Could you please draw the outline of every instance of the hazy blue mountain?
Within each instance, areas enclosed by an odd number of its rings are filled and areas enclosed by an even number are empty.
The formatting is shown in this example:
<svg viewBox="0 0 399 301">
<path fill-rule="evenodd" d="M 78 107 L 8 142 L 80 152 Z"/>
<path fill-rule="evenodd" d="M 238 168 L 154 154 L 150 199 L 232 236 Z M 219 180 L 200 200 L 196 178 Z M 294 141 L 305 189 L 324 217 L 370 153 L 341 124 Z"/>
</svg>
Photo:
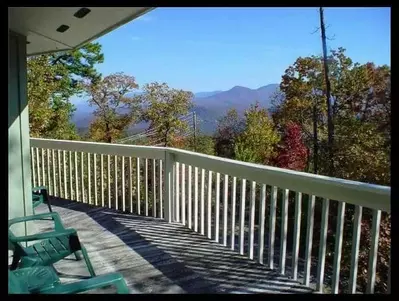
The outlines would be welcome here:
<svg viewBox="0 0 399 301">
<path fill-rule="evenodd" d="M 213 91 L 211 92 L 199 92 L 194 94 L 194 97 L 197 98 L 203 98 L 212 96 L 222 92 L 224 91 Z"/>
<path fill-rule="evenodd" d="M 236 86 L 227 91 L 220 92 L 214 95 L 202 98 L 194 98 L 194 109 L 198 115 L 198 119 L 202 121 L 199 126 L 202 131 L 208 133 L 213 133 L 217 126 L 217 120 L 223 116 L 230 108 L 234 108 L 238 111 L 239 115 L 243 115 L 245 110 L 248 108 L 251 103 L 259 102 L 261 106 L 270 109 L 272 97 L 279 92 L 279 84 L 270 84 L 256 89 L 252 89 L 240 86 Z"/>
<path fill-rule="evenodd" d="M 198 117 L 199 127 L 202 131 L 209 134 L 215 131 L 217 124 L 217 120 L 223 116 L 230 108 L 235 108 L 241 116 L 249 106 L 249 105 L 258 101 L 262 107 L 270 109 L 272 97 L 279 91 L 279 84 L 270 84 L 256 89 L 252 89 L 240 86 L 236 86 L 227 91 L 200 92 L 195 94 L 193 101 L 194 105 L 192 111 L 195 111 Z M 83 129 L 88 127 L 93 117 L 92 113 L 93 109 L 88 106 L 86 102 L 82 101 L 75 103 L 77 109 L 72 118 L 72 120 L 78 128 Z M 132 130 L 137 131 L 147 128 L 147 124 L 141 123 Z M 139 94 L 142 92 L 135 92 L 134 94 Z"/>
</svg>

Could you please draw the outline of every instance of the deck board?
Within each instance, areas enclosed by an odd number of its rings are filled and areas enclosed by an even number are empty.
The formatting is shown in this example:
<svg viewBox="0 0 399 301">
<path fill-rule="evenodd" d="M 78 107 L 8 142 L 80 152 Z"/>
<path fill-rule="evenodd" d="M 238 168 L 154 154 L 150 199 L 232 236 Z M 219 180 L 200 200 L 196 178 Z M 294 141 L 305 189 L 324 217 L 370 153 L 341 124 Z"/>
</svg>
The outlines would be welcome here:
<svg viewBox="0 0 399 301">
<path fill-rule="evenodd" d="M 168 223 L 163 220 L 124 213 L 110 209 L 91 206 L 80 203 L 57 199 L 52 199 L 53 210 L 59 213 L 65 226 L 75 228 L 78 232 L 80 240 L 86 247 L 96 273 L 99 275 L 111 272 L 120 272 L 124 277 L 132 293 L 311 293 L 312 290 L 255 262 L 251 261 L 235 252 L 177 223 Z M 61 279 L 66 282 L 73 281 L 89 275 L 83 261 L 76 261 L 72 256 L 55 264 L 56 269 L 64 275 Z M 49 229 L 49 221 L 41 221 L 36 223 L 36 227 L 40 232 Z M 47 212 L 47 205 L 42 205 L 37 208 L 37 213 Z M 95 291 L 99 293 L 112 292 L 112 289 Z"/>
</svg>

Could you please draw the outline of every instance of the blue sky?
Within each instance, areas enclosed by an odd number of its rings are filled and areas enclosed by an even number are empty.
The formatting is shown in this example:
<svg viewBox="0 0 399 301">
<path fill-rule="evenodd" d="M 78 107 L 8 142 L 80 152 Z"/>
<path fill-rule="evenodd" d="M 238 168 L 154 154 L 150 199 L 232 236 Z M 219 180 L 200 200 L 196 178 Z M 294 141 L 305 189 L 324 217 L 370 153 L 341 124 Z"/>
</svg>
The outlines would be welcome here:
<svg viewBox="0 0 399 301">
<path fill-rule="evenodd" d="M 155 81 L 168 83 L 170 87 L 199 92 L 229 89 L 236 85 L 254 88 L 273 83 L 279 83 L 284 70 L 300 56 L 321 54 L 320 32 L 312 34 L 319 25 L 318 8 L 158 8 L 97 40 L 103 45 L 105 62 L 97 67 L 105 75 L 116 72 L 122 72 L 135 76 L 139 85 Z M 350 58 L 361 63 L 372 61 L 378 64 L 390 64 L 390 8 L 325 8 L 325 21 L 328 26 L 327 35 L 335 39 L 328 42 L 328 48 L 345 47 Z"/>
</svg>

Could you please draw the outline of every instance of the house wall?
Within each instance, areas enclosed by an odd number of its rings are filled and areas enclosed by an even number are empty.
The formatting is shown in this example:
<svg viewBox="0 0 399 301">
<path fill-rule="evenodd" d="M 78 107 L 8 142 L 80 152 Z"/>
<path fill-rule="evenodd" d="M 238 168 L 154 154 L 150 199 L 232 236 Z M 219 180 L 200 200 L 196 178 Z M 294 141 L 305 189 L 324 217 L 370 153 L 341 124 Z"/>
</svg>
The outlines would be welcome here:
<svg viewBox="0 0 399 301">
<path fill-rule="evenodd" d="M 8 98 L 8 195 L 9 219 L 15 217 L 30 215 L 32 214 L 31 175 L 30 162 L 29 118 L 28 113 L 27 90 L 26 43 L 26 37 L 15 33 L 9 30 L 8 77 L 9 75 Z M 18 235 L 26 235 L 30 232 L 26 224 L 20 224 L 12 227 L 13 232 Z"/>
</svg>

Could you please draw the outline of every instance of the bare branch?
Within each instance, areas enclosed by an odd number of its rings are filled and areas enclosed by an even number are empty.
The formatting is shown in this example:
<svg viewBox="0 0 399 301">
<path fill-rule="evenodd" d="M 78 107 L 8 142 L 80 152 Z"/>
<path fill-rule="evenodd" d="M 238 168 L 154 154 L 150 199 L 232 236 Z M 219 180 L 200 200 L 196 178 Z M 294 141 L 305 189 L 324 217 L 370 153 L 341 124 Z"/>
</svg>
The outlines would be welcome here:
<svg viewBox="0 0 399 301">
<path fill-rule="evenodd" d="M 317 33 L 320 29 L 320 27 L 318 27 L 312 32 L 310 33 L 313 34 Z"/>
<path fill-rule="evenodd" d="M 335 40 L 335 34 L 331 37 L 326 37 L 327 40 L 331 40 L 329 41 Z"/>
</svg>

